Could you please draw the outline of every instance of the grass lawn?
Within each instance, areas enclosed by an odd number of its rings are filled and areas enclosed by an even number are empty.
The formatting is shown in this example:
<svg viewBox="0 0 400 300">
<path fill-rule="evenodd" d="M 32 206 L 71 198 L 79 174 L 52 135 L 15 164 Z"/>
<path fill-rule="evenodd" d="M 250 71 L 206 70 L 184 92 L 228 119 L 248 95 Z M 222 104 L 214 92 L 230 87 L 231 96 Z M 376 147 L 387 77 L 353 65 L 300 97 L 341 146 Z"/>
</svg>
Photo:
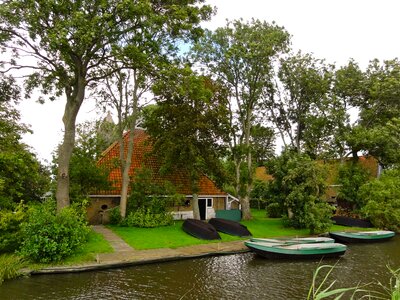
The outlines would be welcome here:
<svg viewBox="0 0 400 300">
<path fill-rule="evenodd" d="M 220 233 L 222 240 L 210 241 L 198 239 L 189 235 L 182 230 L 182 225 L 183 221 L 175 221 L 174 225 L 155 228 L 141 228 L 131 227 L 107 226 L 122 238 L 132 247 L 138 250 L 162 248 L 174 248 L 193 245 L 241 240 L 245 240 L 248 238 L 242 238 Z M 305 229 L 298 230 L 296 229 L 283 227 L 281 219 L 274 219 L 265 217 L 265 210 L 252 210 L 253 220 L 240 222 L 247 227 L 254 237 L 263 237 L 267 238 L 272 237 L 301 236 L 309 236 L 309 230 Z M 334 225 L 330 230 L 337 231 L 348 230 L 348 227 Z M 358 230 L 358 228 L 351 228 L 354 230 Z"/>
<path fill-rule="evenodd" d="M 89 235 L 88 240 L 85 244 L 80 247 L 73 255 L 63 260 L 62 264 L 70 265 L 84 262 L 93 261 L 96 259 L 96 254 L 101 253 L 110 253 L 114 251 L 110 244 L 104 239 L 103 235 L 97 233 L 92 230 Z"/>
</svg>

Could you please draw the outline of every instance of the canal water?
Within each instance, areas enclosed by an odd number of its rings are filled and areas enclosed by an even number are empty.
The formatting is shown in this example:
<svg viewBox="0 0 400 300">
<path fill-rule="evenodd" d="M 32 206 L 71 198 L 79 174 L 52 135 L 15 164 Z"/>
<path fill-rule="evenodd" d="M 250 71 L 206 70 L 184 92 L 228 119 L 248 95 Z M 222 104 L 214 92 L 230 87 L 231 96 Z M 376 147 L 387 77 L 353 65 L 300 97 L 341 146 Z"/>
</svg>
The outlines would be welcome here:
<svg viewBox="0 0 400 300">
<path fill-rule="evenodd" d="M 305 299 L 312 281 L 313 271 L 321 264 L 337 264 L 330 277 L 330 282 L 337 280 L 334 287 L 348 287 L 371 282 L 381 282 L 384 286 L 389 286 L 390 274 L 387 265 L 395 269 L 400 268 L 400 237 L 396 236 L 392 241 L 372 244 L 354 244 L 348 245 L 348 250 L 342 258 L 319 261 L 309 260 L 296 261 L 284 260 L 270 260 L 259 257 L 251 253 L 187 260 L 101 271 L 70 274 L 48 275 L 39 275 L 6 282 L 0 287 L 0 300 L 17 299 L 136 299 Z M 366 287 L 370 289 L 380 289 L 377 284 Z"/>
</svg>

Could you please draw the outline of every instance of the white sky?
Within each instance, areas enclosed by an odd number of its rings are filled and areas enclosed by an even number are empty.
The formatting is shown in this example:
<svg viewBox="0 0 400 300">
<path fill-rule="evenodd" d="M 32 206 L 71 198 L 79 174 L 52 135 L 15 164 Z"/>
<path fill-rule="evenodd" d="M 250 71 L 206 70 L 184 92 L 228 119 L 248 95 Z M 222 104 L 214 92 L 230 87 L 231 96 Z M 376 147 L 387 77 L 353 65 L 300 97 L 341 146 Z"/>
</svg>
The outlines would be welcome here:
<svg viewBox="0 0 400 300">
<path fill-rule="evenodd" d="M 366 67 L 370 59 L 392 59 L 400 56 L 400 1 L 396 0 L 256 0 L 207 0 L 208 4 L 218 7 L 218 13 L 206 27 L 212 29 L 226 25 L 226 19 L 235 19 L 242 18 L 247 21 L 252 18 L 264 20 L 268 22 L 274 21 L 280 26 L 284 26 L 292 36 L 292 46 L 296 51 L 300 49 L 304 52 L 312 52 L 316 58 L 324 58 L 328 62 L 343 66 L 350 58 L 354 58 L 362 67 Z M 31 146 L 40 159 L 51 161 L 51 153 L 62 138 L 62 116 L 65 104 L 64 99 L 42 105 L 31 99 L 23 102 L 20 106 L 23 122 L 30 124 L 34 133 L 24 137 L 24 141 Z M 78 122 L 97 118 L 88 98 L 78 114 Z"/>
</svg>

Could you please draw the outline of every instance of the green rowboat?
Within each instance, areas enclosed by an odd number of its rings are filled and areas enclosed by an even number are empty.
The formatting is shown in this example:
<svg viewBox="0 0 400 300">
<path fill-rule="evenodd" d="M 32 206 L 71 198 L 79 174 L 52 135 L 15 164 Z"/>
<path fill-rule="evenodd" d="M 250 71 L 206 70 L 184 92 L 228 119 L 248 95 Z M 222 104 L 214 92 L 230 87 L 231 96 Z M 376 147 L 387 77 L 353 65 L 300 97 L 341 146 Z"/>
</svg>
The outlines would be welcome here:
<svg viewBox="0 0 400 300">
<path fill-rule="evenodd" d="M 388 240 L 395 236 L 395 232 L 391 231 L 386 231 L 382 230 L 380 231 L 369 231 L 347 232 L 331 232 L 329 233 L 332 238 L 339 242 L 350 243 L 362 243 L 379 242 Z"/>
<path fill-rule="evenodd" d="M 266 258 L 276 258 L 297 259 L 329 257 L 336 257 L 340 256 L 344 254 L 347 248 L 345 245 L 336 243 L 318 243 L 296 244 L 283 244 L 263 242 L 259 242 L 245 241 L 245 245 L 254 252 L 259 255 Z"/>
<path fill-rule="evenodd" d="M 298 244 L 319 243 L 334 243 L 335 241 L 334 239 L 326 237 L 305 237 L 301 238 L 288 238 L 280 239 L 260 238 L 251 238 L 250 241 L 255 242 L 266 242 L 270 243 L 291 244 Z"/>
</svg>

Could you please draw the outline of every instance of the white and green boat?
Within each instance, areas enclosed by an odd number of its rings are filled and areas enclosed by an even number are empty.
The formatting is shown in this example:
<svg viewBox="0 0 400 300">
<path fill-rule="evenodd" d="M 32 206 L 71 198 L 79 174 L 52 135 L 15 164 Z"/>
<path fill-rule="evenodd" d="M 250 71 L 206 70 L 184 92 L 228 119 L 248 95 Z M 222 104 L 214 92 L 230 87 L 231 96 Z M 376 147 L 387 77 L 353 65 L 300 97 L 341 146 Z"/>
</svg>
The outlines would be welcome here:
<svg viewBox="0 0 400 300">
<path fill-rule="evenodd" d="M 333 243 L 336 241 L 332 238 L 326 237 L 302 237 L 300 238 L 296 237 L 294 238 L 284 238 L 280 239 L 262 238 L 251 238 L 250 241 L 255 242 L 279 243 L 282 244 L 282 243 L 287 244 L 298 244 L 319 243 Z"/>
<path fill-rule="evenodd" d="M 326 258 L 333 257 L 337 257 L 342 255 L 346 252 L 347 248 L 345 245 L 337 243 L 316 243 L 294 244 L 277 243 L 265 242 L 258 242 L 246 241 L 245 244 L 250 250 L 263 257 L 275 259 L 276 258 L 299 259 L 319 258 L 326 257 Z"/>
<path fill-rule="evenodd" d="M 394 237 L 395 236 L 395 232 L 391 231 L 379 230 L 381 231 L 368 231 L 346 232 L 331 232 L 329 233 L 332 238 L 339 242 L 350 243 L 366 243 L 386 241 Z"/>
</svg>

